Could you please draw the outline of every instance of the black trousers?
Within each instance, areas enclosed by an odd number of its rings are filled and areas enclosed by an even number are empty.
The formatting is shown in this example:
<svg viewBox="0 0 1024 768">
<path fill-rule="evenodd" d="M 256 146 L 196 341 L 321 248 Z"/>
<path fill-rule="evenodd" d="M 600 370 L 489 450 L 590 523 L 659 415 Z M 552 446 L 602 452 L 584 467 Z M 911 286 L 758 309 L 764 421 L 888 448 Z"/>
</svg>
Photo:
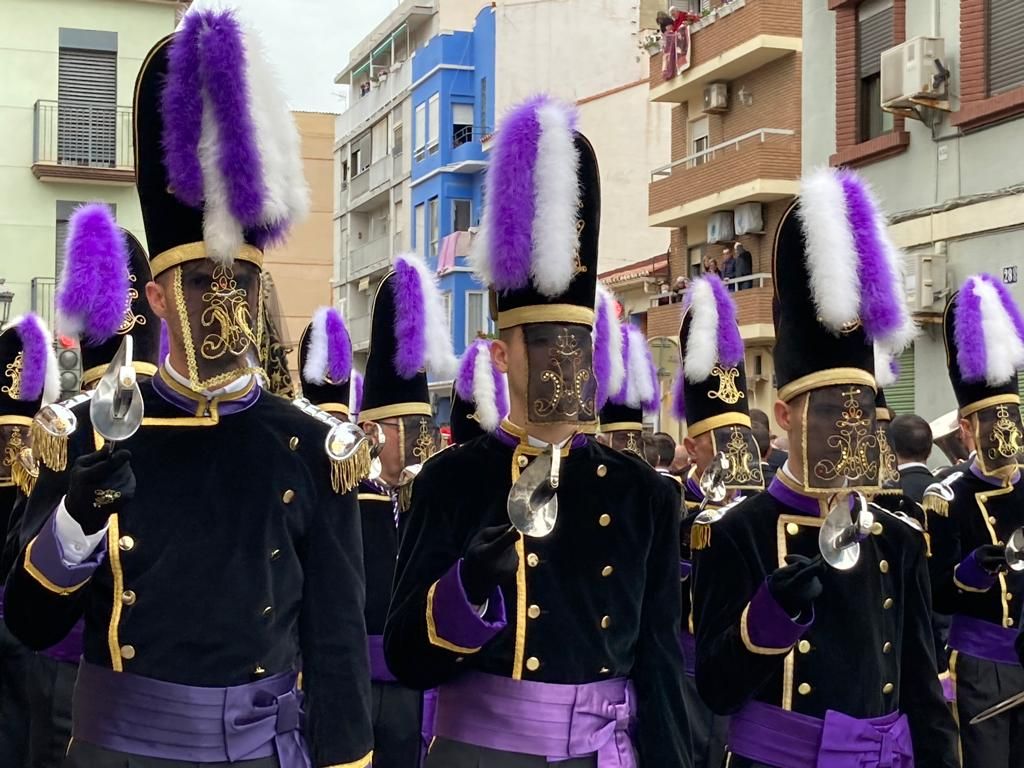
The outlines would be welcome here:
<svg viewBox="0 0 1024 768">
<path fill-rule="evenodd" d="M 715 715 L 706 705 L 700 697 L 696 687 L 695 679 L 687 675 L 684 679 L 684 692 L 693 748 L 693 768 L 719 768 L 723 763 L 728 732 L 728 718 Z"/>
<path fill-rule="evenodd" d="M 1002 664 L 986 661 L 953 651 L 950 660 L 950 671 L 955 681 L 961 746 L 963 757 L 963 768 L 1019 768 L 1024 766 L 1024 708 L 1019 707 L 973 726 L 968 723 L 977 714 L 1014 694 L 1024 691 L 1024 669 L 1017 665 Z"/>
<path fill-rule="evenodd" d="M 372 682 L 372 710 L 374 738 L 373 768 L 419 768 L 423 746 L 421 738 L 422 706 L 423 694 L 395 683 Z"/>
<path fill-rule="evenodd" d="M 62 765 L 71 737 L 72 698 L 77 674 L 77 665 L 52 659 L 40 654 L 33 654 L 28 663 L 29 756 L 31 768 L 58 768 Z"/>
<path fill-rule="evenodd" d="M 82 742 L 77 741 L 72 743 L 62 768 L 279 768 L 278 758 L 274 757 L 230 763 L 225 762 L 213 763 L 201 763 L 136 756 L 120 752 L 111 751 Z"/>
<path fill-rule="evenodd" d="M 436 737 L 427 757 L 424 768 L 550 768 L 547 758 L 488 749 L 446 739 Z M 596 768 L 597 763 L 596 757 L 585 757 L 552 764 L 560 768 Z M 377 767 L 376 758 L 373 767 Z"/>
<path fill-rule="evenodd" d="M 28 717 L 27 684 L 27 666 L 32 655 L 9 631 L 5 623 L 0 618 L 0 766 L 16 768 L 22 768 L 27 765 L 29 724 Z"/>
</svg>

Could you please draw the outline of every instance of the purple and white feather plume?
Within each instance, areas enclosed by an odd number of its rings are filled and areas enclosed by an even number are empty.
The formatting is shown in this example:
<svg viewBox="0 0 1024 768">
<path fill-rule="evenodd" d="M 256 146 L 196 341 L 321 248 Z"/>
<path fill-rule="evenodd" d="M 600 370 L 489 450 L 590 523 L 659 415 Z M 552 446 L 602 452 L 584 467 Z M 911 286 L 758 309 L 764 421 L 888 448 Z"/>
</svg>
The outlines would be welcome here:
<svg viewBox="0 0 1024 768">
<path fill-rule="evenodd" d="M 957 363 L 963 380 L 969 382 L 985 381 L 989 386 L 1001 386 L 1011 381 L 1024 366 L 1024 318 L 1006 287 L 992 275 L 981 274 L 968 277 L 958 294 L 954 311 L 954 333 L 957 349 Z"/>
<path fill-rule="evenodd" d="M 581 194 L 578 182 L 579 154 L 574 142 L 577 114 L 574 106 L 545 95 L 538 95 L 513 108 L 500 123 L 485 184 L 486 204 L 481 218 L 480 231 L 471 248 L 471 264 L 482 281 L 499 291 L 519 290 L 531 282 L 544 296 L 557 297 L 567 289 L 575 273 L 575 256 L 579 240 L 576 223 Z"/>
<path fill-rule="evenodd" d="M 342 384 L 350 379 L 352 368 L 352 348 L 349 334 L 339 311 L 332 307 L 320 307 L 315 312 L 312 319 L 308 347 L 302 373 L 305 380 L 317 384 L 333 383 Z"/>
<path fill-rule="evenodd" d="M 657 411 L 660 400 L 660 386 L 647 339 L 639 328 L 630 324 L 624 324 L 621 328 L 623 355 L 625 366 L 625 376 L 621 388 L 609 398 L 614 403 L 651 412 Z"/>
<path fill-rule="evenodd" d="M 595 321 L 593 334 L 594 352 L 593 368 L 597 385 L 597 407 L 601 408 L 612 394 L 618 392 L 622 387 L 625 375 L 625 362 L 623 357 L 622 338 L 616 300 L 603 284 L 598 281 L 597 286 L 595 306 Z"/>
<path fill-rule="evenodd" d="M 363 388 L 364 378 L 362 374 L 353 369 L 351 376 L 351 383 L 349 397 L 349 408 L 352 420 L 355 420 L 361 408 L 363 397 Z"/>
<path fill-rule="evenodd" d="M 424 368 L 437 378 L 446 379 L 454 375 L 457 365 L 448 324 L 435 275 L 415 252 L 397 255 L 395 262 L 395 279 L 394 284 L 396 313 L 395 318 L 396 349 L 394 362 L 396 371 L 404 378 L 411 378 Z"/>
<path fill-rule="evenodd" d="M 474 403 L 476 419 L 484 431 L 493 432 L 510 411 L 506 376 L 494 366 L 491 356 L 491 342 L 485 339 L 476 339 L 466 349 L 461 359 L 455 385 L 457 395 L 465 401 Z"/>
<path fill-rule="evenodd" d="M 20 383 L 16 399 L 22 401 L 41 399 L 44 405 L 54 402 L 60 397 L 60 386 L 58 365 L 53 344 L 53 336 L 41 318 L 32 312 L 12 319 L 6 327 L 15 330 L 21 342 L 22 348 L 22 369 Z"/>
<path fill-rule="evenodd" d="M 735 305 L 724 284 L 717 276 L 710 275 L 693 280 L 685 298 L 685 307 L 690 316 L 683 363 L 683 372 L 687 381 L 697 383 L 708 379 L 716 365 L 735 366 L 744 358 L 744 347 L 737 323 Z"/>
<path fill-rule="evenodd" d="M 899 366 L 898 362 L 894 356 L 880 347 L 876 345 L 874 349 L 874 356 L 875 378 L 877 385 L 882 388 L 892 386 L 898 380 L 899 374 Z"/>
</svg>

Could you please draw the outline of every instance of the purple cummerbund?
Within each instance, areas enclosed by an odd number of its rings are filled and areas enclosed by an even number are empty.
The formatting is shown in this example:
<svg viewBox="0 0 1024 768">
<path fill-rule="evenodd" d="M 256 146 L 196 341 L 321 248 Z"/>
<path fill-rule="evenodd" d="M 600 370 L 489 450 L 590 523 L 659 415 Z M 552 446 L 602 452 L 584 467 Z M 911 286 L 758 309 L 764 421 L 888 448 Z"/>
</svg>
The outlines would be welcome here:
<svg viewBox="0 0 1024 768">
<path fill-rule="evenodd" d="M 875 718 L 859 719 L 829 710 L 823 720 L 759 702 L 750 702 L 731 718 L 728 743 L 731 752 L 751 760 L 785 768 L 914 768 L 912 743 L 907 717 L 899 712 Z"/>
<path fill-rule="evenodd" d="M 103 668 L 83 661 L 80 667 L 73 700 L 73 738 L 106 749 L 133 755 L 198 763 L 223 763 L 277 756 L 281 768 L 310 768 L 311 764 L 302 734 L 303 720 L 302 695 L 296 688 L 296 673 L 284 673 L 247 684 L 223 688 L 197 687 L 175 684 Z"/>
<path fill-rule="evenodd" d="M 1018 630 L 1005 628 L 996 624 L 973 617 L 957 614 L 952 617 L 947 645 L 951 648 L 961 653 L 992 662 L 1019 666 L 1019 661 L 1014 646 Z"/>
<path fill-rule="evenodd" d="M 637 768 L 629 731 L 632 713 L 632 686 L 625 678 L 617 678 L 580 685 L 556 684 L 519 680 L 471 671 L 439 687 L 435 722 L 435 736 L 508 753 L 546 757 L 551 762 L 596 755 L 598 768 Z"/>
<path fill-rule="evenodd" d="M 80 619 L 72 628 L 66 637 L 55 645 L 42 651 L 42 655 L 60 662 L 72 663 L 77 665 L 82 657 L 84 644 L 84 622 Z"/>
<path fill-rule="evenodd" d="M 690 677 L 694 677 L 695 673 L 696 645 L 695 636 L 685 629 L 680 632 L 680 642 L 683 652 L 685 673 Z"/>
<path fill-rule="evenodd" d="M 383 647 L 383 635 L 368 635 L 368 640 L 371 680 L 375 682 L 396 682 L 397 678 L 389 671 L 386 662 Z"/>
<path fill-rule="evenodd" d="M 421 736 L 424 749 L 423 758 L 425 760 L 426 752 L 433 740 L 435 733 L 435 722 L 437 703 L 437 689 L 431 689 L 423 692 L 423 701 L 421 727 Z"/>
</svg>

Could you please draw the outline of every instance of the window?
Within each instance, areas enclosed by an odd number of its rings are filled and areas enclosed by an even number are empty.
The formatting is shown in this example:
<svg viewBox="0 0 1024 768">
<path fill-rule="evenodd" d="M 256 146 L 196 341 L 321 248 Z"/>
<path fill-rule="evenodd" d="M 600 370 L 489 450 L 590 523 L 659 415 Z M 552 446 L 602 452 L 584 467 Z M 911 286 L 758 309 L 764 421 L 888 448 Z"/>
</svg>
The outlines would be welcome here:
<svg viewBox="0 0 1024 768">
<path fill-rule="evenodd" d="M 859 88 L 858 93 L 858 140 L 864 142 L 893 130 L 892 115 L 881 109 L 881 88 L 880 67 L 881 53 L 895 44 L 893 0 L 868 0 L 857 7 L 857 60 Z"/>
<path fill-rule="evenodd" d="M 487 293 L 478 291 L 467 291 L 466 299 L 465 344 L 470 344 L 480 334 L 488 334 L 490 330 L 487 314 Z"/>
<path fill-rule="evenodd" d="M 415 110 L 414 136 L 415 146 L 415 157 L 417 161 L 422 160 L 425 154 L 424 150 L 426 143 L 426 104 L 419 104 Z"/>
<path fill-rule="evenodd" d="M 441 292 L 442 308 L 442 312 L 448 327 L 450 329 L 452 325 L 452 296 L 450 291 Z"/>
<path fill-rule="evenodd" d="M 488 81 L 486 77 L 482 77 L 480 81 L 479 95 L 480 115 L 479 125 L 484 132 L 488 131 Z"/>
<path fill-rule="evenodd" d="M 117 161 L 117 111 L 116 98 L 117 76 L 117 33 L 61 28 L 59 34 L 57 126 L 57 161 L 62 164 L 86 166 L 116 167 Z"/>
<path fill-rule="evenodd" d="M 394 218 L 393 216 L 394 225 L 393 248 L 395 253 L 403 251 L 402 240 L 404 229 L 404 202 L 400 200 L 394 202 Z"/>
<path fill-rule="evenodd" d="M 428 101 L 427 134 L 428 154 L 436 154 L 439 148 L 439 136 L 440 132 L 439 113 L 439 94 L 433 94 Z"/>
<path fill-rule="evenodd" d="M 428 203 L 429 209 L 429 236 L 430 236 L 428 257 L 433 258 L 437 258 L 440 235 L 439 232 L 439 201 L 436 197 L 430 199 Z"/>
<path fill-rule="evenodd" d="M 1024 32 L 1024 4 L 1019 0 L 989 0 L 987 32 L 989 95 L 996 95 L 1024 85 L 1024 46 L 1020 43 Z"/>
<path fill-rule="evenodd" d="M 423 248 L 425 233 L 425 207 L 423 204 L 415 205 L 414 226 L 414 240 L 413 247 L 419 249 Z"/>
<path fill-rule="evenodd" d="M 453 118 L 452 133 L 452 144 L 453 148 L 473 141 L 473 107 L 469 104 L 453 104 L 452 109 Z"/>
<path fill-rule="evenodd" d="M 388 138 L 389 134 L 388 122 L 388 118 L 386 117 L 372 126 L 371 133 L 371 162 L 376 162 L 382 159 L 387 155 L 389 144 Z"/>
<path fill-rule="evenodd" d="M 709 124 L 708 117 L 704 116 L 690 123 L 691 143 L 691 155 L 696 155 L 707 150 L 709 146 Z M 702 155 L 693 159 L 690 164 L 691 167 L 702 165 L 709 159 L 706 155 Z"/>
<path fill-rule="evenodd" d="M 395 157 L 400 157 L 403 153 L 403 127 L 401 123 L 399 123 L 393 127 L 392 131 L 391 154 Z"/>
<path fill-rule="evenodd" d="M 453 232 L 463 232 L 468 231 L 471 225 L 471 201 L 463 199 L 454 199 L 452 203 L 453 224 L 452 229 Z"/>
<path fill-rule="evenodd" d="M 341 178 L 340 187 L 343 192 L 348 188 L 349 182 L 349 162 L 343 160 L 341 163 Z"/>
<path fill-rule="evenodd" d="M 371 134 L 367 132 L 352 142 L 351 149 L 350 165 L 353 177 L 360 175 L 368 169 L 371 159 Z"/>
<path fill-rule="evenodd" d="M 690 277 L 699 277 L 703 271 L 703 246 L 697 246 L 689 249 L 689 266 L 688 273 Z"/>
</svg>

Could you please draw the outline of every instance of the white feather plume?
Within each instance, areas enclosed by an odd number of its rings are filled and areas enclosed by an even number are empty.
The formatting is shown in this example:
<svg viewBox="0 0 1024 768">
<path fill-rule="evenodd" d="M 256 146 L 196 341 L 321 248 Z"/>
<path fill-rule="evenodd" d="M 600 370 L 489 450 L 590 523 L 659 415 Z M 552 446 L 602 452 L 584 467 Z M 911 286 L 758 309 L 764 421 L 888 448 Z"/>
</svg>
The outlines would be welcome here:
<svg viewBox="0 0 1024 768">
<path fill-rule="evenodd" d="M 974 294 L 980 299 L 982 331 L 982 339 L 977 341 L 984 344 L 986 359 L 986 382 L 991 386 L 1001 386 L 1016 376 L 1018 370 L 1024 367 L 1024 344 L 1018 335 L 1012 320 L 1005 310 L 999 295 L 994 287 L 982 279 L 973 279 L 967 287 L 968 291 L 973 287 Z"/>
<path fill-rule="evenodd" d="M 498 426 L 500 419 L 497 407 L 497 395 L 492 368 L 489 345 L 480 344 L 475 347 L 475 358 L 473 362 L 473 397 L 476 408 L 475 415 L 482 429 L 488 432 L 493 432 Z"/>
<path fill-rule="evenodd" d="M 626 376 L 625 405 L 632 408 L 641 408 L 643 404 L 655 399 L 657 391 L 657 382 L 652 380 L 651 367 L 648 361 L 647 344 L 647 339 L 638 327 L 631 325 L 625 325 L 626 331 L 629 335 L 628 356 L 626 363 Z"/>
<path fill-rule="evenodd" d="M 453 350 L 451 334 L 435 274 L 416 253 L 410 252 L 396 256 L 396 262 L 400 261 L 412 267 L 418 272 L 421 289 L 423 293 L 423 306 L 426 347 L 425 358 L 425 367 L 438 379 L 448 379 L 453 377 L 457 369 L 458 362 Z M 403 311 L 400 306 L 397 311 Z"/>
<path fill-rule="evenodd" d="M 579 155 L 574 143 L 568 110 L 558 103 L 546 102 L 538 108 L 537 114 L 540 130 L 534 174 L 535 194 L 535 211 L 533 225 L 532 277 L 534 285 L 544 296 L 555 297 L 565 292 L 575 273 L 575 256 L 578 246 L 576 223 L 580 200 L 578 177 Z"/>
<path fill-rule="evenodd" d="M 697 279 L 691 285 L 688 297 L 690 304 L 686 311 L 690 314 L 691 318 L 685 343 L 686 350 L 683 362 L 683 369 L 686 380 L 693 384 L 706 380 L 710 375 L 719 358 L 718 343 L 718 330 L 719 318 L 718 307 L 712 287 L 707 280 Z"/>
<path fill-rule="evenodd" d="M 802 179 L 798 211 L 803 229 L 811 295 L 823 325 L 837 334 L 846 326 L 859 320 L 860 288 L 858 278 L 858 259 L 853 236 L 848 221 L 845 197 L 840 179 L 834 170 L 825 168 L 815 171 Z"/>
<path fill-rule="evenodd" d="M 303 368 L 302 375 L 305 380 L 317 384 L 322 384 L 326 382 L 329 360 L 329 347 L 326 329 L 326 321 L 330 307 L 320 307 L 315 312 L 312 319 L 309 337 L 309 343 Z"/>
<path fill-rule="evenodd" d="M 609 322 L 609 331 L 607 339 L 598 337 L 598 326 L 595 325 L 595 335 L 594 342 L 595 346 L 602 344 L 606 345 L 609 359 L 609 366 L 607 388 L 608 394 L 616 394 L 622 387 L 625 376 L 625 365 L 623 357 L 621 326 L 617 313 L 615 298 L 602 283 L 598 282 L 596 288 L 596 299 L 595 310 L 602 304 Z"/>
<path fill-rule="evenodd" d="M 880 345 L 876 344 L 874 348 L 874 357 L 875 379 L 878 386 L 883 388 L 895 384 L 898 378 L 897 374 L 893 369 L 893 363 L 894 359 L 893 355 Z"/>
<path fill-rule="evenodd" d="M 201 131 L 198 153 L 203 178 L 204 198 L 203 232 L 208 258 L 221 265 L 230 265 L 244 242 L 243 228 L 230 212 L 226 182 L 220 170 L 220 142 L 218 129 L 208 97 L 203 93 L 203 112 L 201 122 Z"/>
</svg>

